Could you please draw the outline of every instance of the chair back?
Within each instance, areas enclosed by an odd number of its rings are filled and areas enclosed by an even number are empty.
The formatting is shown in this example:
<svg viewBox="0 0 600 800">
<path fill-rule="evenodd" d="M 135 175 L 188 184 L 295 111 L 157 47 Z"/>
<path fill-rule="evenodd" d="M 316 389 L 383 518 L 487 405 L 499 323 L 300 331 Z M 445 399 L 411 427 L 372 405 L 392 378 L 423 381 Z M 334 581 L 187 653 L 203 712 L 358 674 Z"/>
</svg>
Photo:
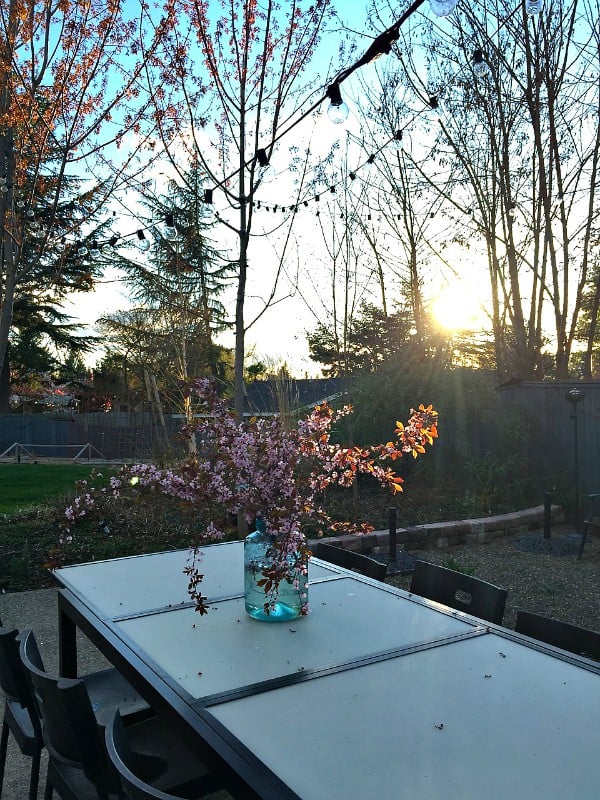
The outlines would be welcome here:
<svg viewBox="0 0 600 800">
<path fill-rule="evenodd" d="M 370 578 L 381 581 L 385 581 L 387 569 L 387 565 L 370 558 L 365 555 L 348 550 L 344 548 L 320 542 L 316 545 L 315 556 L 343 568 L 358 572 L 363 575 Z"/>
<path fill-rule="evenodd" d="M 496 624 L 501 624 L 507 597 L 507 590 L 463 573 L 423 561 L 416 561 L 410 588 L 411 592 Z"/>
<path fill-rule="evenodd" d="M 146 783 L 135 774 L 135 755 L 130 749 L 125 728 L 120 713 L 116 710 L 112 719 L 105 727 L 105 746 L 108 757 L 114 770 L 117 774 L 121 785 L 122 792 L 126 800 L 180 800 L 180 798 L 162 791 Z"/>
<path fill-rule="evenodd" d="M 515 626 L 516 631 L 535 639 L 560 648 L 572 653 L 600 661 L 600 633 L 595 631 L 553 619 L 530 612 L 520 611 L 517 615 Z"/>
<path fill-rule="evenodd" d="M 116 794 L 116 784 L 106 755 L 96 719 L 85 684 L 81 679 L 69 679 L 52 676 L 45 672 L 33 630 L 22 631 L 18 638 L 20 646 L 20 657 L 30 681 L 36 707 L 42 722 L 43 736 L 50 758 L 63 765 L 81 770 L 97 790 L 99 798 L 108 798 Z"/>
<path fill-rule="evenodd" d="M 19 654 L 19 646 L 17 641 L 18 631 L 10 628 L 0 627 L 0 691 L 8 701 L 17 703 L 28 711 L 31 717 L 33 727 L 39 727 L 37 716 L 27 674 L 23 667 Z"/>
</svg>

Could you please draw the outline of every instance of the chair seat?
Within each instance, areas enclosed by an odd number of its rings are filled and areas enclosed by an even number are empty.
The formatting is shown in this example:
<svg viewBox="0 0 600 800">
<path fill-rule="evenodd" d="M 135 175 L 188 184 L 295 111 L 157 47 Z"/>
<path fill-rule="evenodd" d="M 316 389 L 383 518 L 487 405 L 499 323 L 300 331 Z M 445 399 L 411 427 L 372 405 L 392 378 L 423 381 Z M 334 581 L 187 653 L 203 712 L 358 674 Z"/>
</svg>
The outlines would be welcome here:
<svg viewBox="0 0 600 800">
<path fill-rule="evenodd" d="M 126 724 L 155 714 L 143 698 L 115 668 L 107 668 L 107 669 L 86 675 L 82 677 L 88 691 L 93 710 L 100 725 L 106 725 L 117 706 Z"/>
<path fill-rule="evenodd" d="M 136 774 L 140 774 L 157 789 L 186 797 L 194 797 L 223 787 L 223 776 L 218 772 L 210 771 L 201 760 L 205 754 L 192 751 L 181 739 L 180 734 L 162 717 L 156 716 L 137 723 L 126 725 L 128 743 L 132 752 L 133 762 L 130 767 Z M 162 768 L 158 774 L 157 769 L 158 762 L 162 763 Z"/>
<path fill-rule="evenodd" d="M 62 798 L 76 798 L 76 800 L 100 800 L 99 792 L 93 782 L 88 779 L 81 768 L 50 759 L 47 776 L 56 794 Z M 106 800 L 120 800 L 118 794 L 109 792 L 106 796 Z"/>
<path fill-rule="evenodd" d="M 37 741 L 31 716 L 29 710 L 12 699 L 7 699 L 5 707 L 5 720 L 9 727 L 23 755 L 32 756 L 39 748 L 39 742 Z"/>
</svg>

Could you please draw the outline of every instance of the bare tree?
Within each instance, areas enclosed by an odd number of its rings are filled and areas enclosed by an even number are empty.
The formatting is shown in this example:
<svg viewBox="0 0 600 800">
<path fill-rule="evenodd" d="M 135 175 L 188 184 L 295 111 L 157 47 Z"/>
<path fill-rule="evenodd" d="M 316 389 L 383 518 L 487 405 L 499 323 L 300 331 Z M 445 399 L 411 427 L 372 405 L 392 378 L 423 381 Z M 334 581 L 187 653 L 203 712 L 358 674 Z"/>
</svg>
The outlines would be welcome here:
<svg viewBox="0 0 600 800">
<path fill-rule="evenodd" d="M 254 199 L 269 163 L 276 160 L 277 142 L 299 119 L 314 97 L 301 80 L 319 43 L 321 32 L 331 13 L 329 0 L 309 4 L 299 0 L 281 5 L 270 0 L 262 4 L 248 0 L 240 4 L 222 3 L 210 6 L 203 2 L 173 0 L 173 10 L 180 20 L 189 19 L 189 26 L 178 25 L 170 34 L 169 49 L 172 59 L 165 68 L 161 85 L 150 83 L 164 147 L 180 180 L 184 181 L 185 161 L 196 158 L 207 176 L 207 203 L 215 202 L 221 224 L 235 239 L 231 261 L 237 272 L 237 289 L 235 309 L 235 409 L 239 417 L 243 411 L 245 336 L 249 324 L 244 317 L 255 223 Z M 287 226 L 293 221 L 293 209 L 288 209 Z M 210 11 L 219 5 L 222 9 L 211 19 Z M 290 240 L 284 232 L 282 239 L 284 247 Z M 272 291 L 266 303 L 275 297 Z"/>
<path fill-rule="evenodd" d="M 539 15 L 527 17 L 524 4 L 496 0 L 463 5 L 444 27 L 422 19 L 398 43 L 399 72 L 424 98 L 439 97 L 439 131 L 426 160 L 418 159 L 421 177 L 441 194 L 448 217 L 453 219 L 465 242 L 482 244 L 486 255 L 497 363 L 501 371 L 523 378 L 541 376 L 545 332 L 552 317 L 556 374 L 566 378 L 584 289 L 595 250 L 598 208 L 597 173 L 600 153 L 599 88 L 595 76 L 599 66 L 597 7 L 587 0 L 550 0 Z M 417 27 L 425 48 L 422 60 L 412 56 Z"/>
</svg>

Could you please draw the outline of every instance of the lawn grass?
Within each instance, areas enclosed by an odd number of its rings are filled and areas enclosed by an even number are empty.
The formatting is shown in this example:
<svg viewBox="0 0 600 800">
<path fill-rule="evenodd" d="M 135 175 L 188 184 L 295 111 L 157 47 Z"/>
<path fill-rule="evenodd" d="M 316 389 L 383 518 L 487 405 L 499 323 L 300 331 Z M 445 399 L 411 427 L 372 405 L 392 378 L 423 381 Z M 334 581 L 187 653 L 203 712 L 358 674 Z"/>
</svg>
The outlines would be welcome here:
<svg viewBox="0 0 600 800">
<path fill-rule="evenodd" d="M 55 497 L 73 493 L 76 482 L 82 479 L 87 479 L 96 468 L 90 466 L 70 463 L 64 464 L 29 463 L 25 464 L 0 464 L 0 514 L 9 514 L 42 504 Z"/>
<path fill-rule="evenodd" d="M 177 501 L 157 497 L 155 503 L 146 502 L 123 509 L 108 531 L 106 525 L 90 517 L 89 522 L 77 526 L 72 540 L 59 544 L 64 537 L 65 509 L 77 493 L 76 481 L 89 478 L 94 473 L 102 477 L 91 482 L 97 486 L 108 481 L 110 475 L 118 472 L 118 468 L 68 464 L 0 464 L 0 592 L 10 592 L 49 587 L 55 584 L 48 569 L 58 558 L 62 564 L 77 563 L 187 547 L 195 540 Z M 187 514 L 187 521 L 194 520 L 194 515 Z"/>
</svg>

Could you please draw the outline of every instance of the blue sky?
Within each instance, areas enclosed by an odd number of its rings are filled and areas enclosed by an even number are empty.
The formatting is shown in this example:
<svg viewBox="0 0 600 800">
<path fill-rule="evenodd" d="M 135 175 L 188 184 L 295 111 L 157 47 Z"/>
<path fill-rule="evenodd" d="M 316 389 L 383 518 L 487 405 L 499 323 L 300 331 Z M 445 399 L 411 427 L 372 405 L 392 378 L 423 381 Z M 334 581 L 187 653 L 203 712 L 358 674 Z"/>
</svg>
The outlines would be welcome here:
<svg viewBox="0 0 600 800">
<path fill-rule="evenodd" d="M 319 367 L 309 360 L 305 332 L 315 327 L 315 319 L 297 296 L 281 302 L 268 311 L 256 326 L 249 331 L 247 338 L 248 348 L 254 347 L 257 359 L 267 357 L 276 362 L 286 361 L 297 375 L 302 376 L 305 372 L 312 375 L 319 374 Z M 127 307 L 127 296 L 118 281 L 110 282 L 115 276 L 107 275 L 108 282 L 102 283 L 94 295 L 88 298 L 80 297 L 66 310 L 91 326 L 97 317 Z M 354 59 L 359 58 L 369 46 L 372 36 L 367 31 L 367 3 L 356 0 L 338 0 L 335 4 L 343 22 L 356 31 L 363 31 L 367 34 L 363 42 L 359 42 Z M 345 136 L 344 128 L 333 127 L 326 118 L 320 121 L 316 144 L 325 147 L 337 137 Z M 341 34 L 331 33 L 325 42 L 324 57 L 336 54 Z M 263 253 L 252 255 L 254 265 L 263 258 Z M 282 150 L 286 150 L 292 139 L 292 134 L 282 146 Z M 386 24 L 392 24 L 397 17 L 391 15 Z M 347 92 L 351 91 L 352 80 L 345 85 Z M 266 295 L 268 289 L 256 293 Z M 131 221 L 131 225 L 135 231 L 135 221 Z M 300 245 L 300 258 L 304 249 Z M 97 355 L 89 359 L 92 364 Z M 252 314 L 251 301 L 248 310 Z M 325 67 L 318 72 L 325 73 Z M 405 6 L 400 6 L 400 14 Z"/>
</svg>

